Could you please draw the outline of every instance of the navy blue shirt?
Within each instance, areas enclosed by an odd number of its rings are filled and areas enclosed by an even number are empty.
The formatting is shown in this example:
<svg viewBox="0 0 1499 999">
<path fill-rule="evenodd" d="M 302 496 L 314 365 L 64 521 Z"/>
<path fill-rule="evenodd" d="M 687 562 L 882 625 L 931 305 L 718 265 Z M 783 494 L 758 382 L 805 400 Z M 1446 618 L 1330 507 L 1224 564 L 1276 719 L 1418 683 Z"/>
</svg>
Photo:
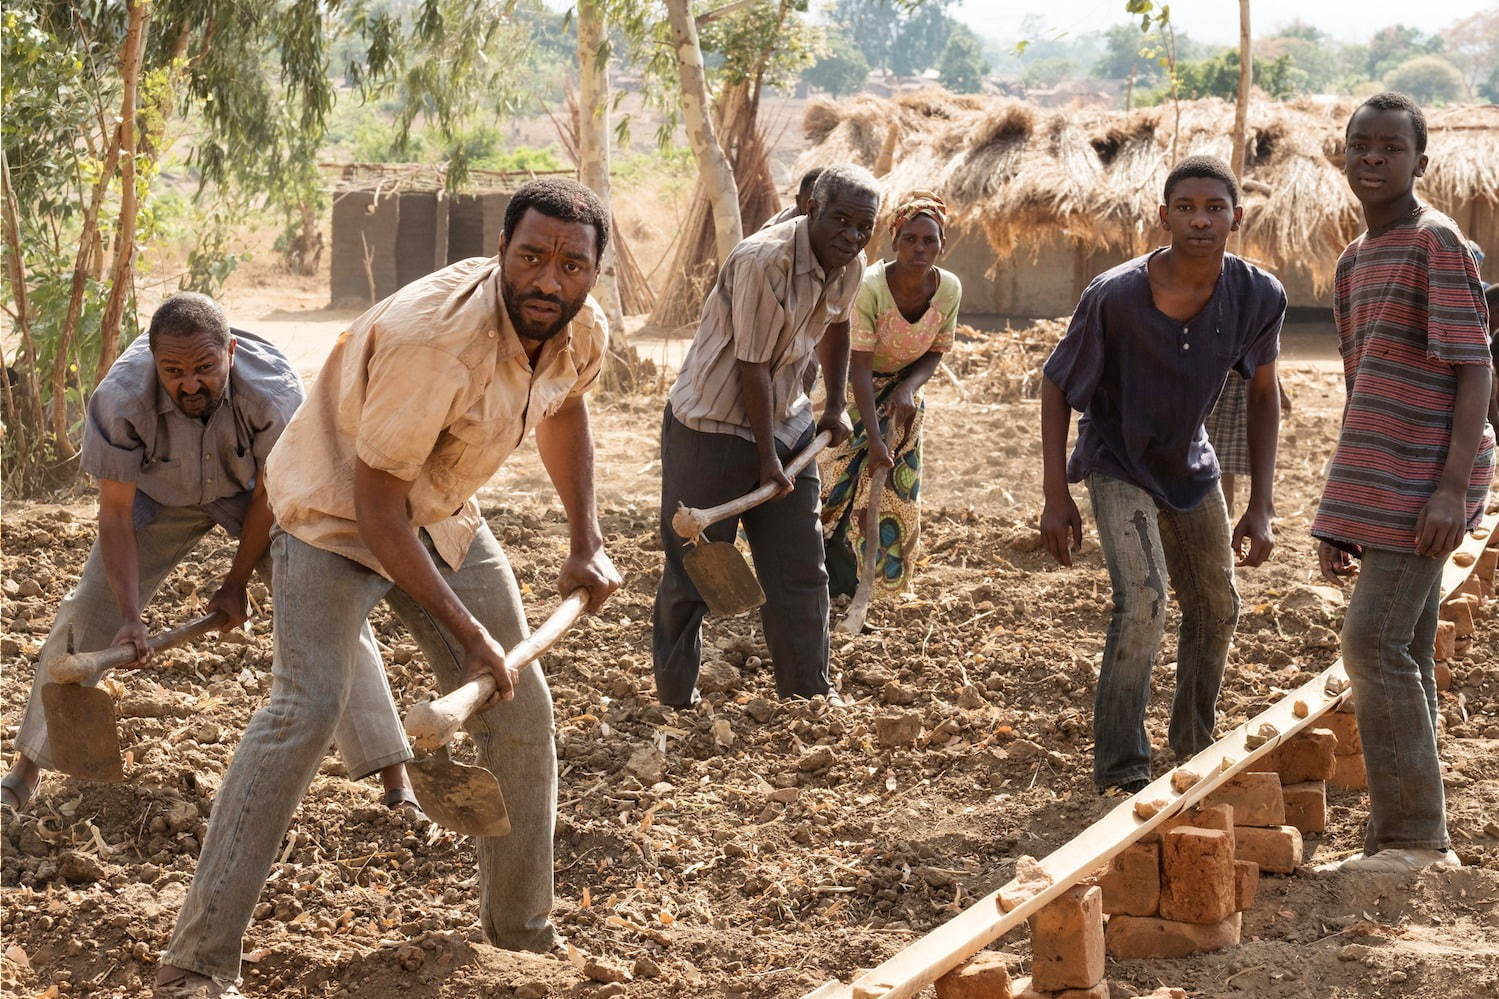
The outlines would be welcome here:
<svg viewBox="0 0 1499 999">
<path fill-rule="evenodd" d="M 1174 510 L 1192 510 L 1202 502 L 1219 478 L 1219 464 L 1203 427 L 1231 368 L 1248 380 L 1257 368 L 1276 359 L 1286 307 L 1285 292 L 1276 277 L 1232 254 L 1226 254 L 1216 288 L 1204 308 L 1186 323 L 1174 320 L 1155 308 L 1146 265 L 1158 250 L 1119 265 L 1094 278 L 1083 294 L 1066 335 L 1044 365 L 1044 375 L 1061 389 L 1071 407 L 1082 413 L 1076 446 L 1068 464 L 1068 481 L 1079 482 L 1094 472 L 1131 482 Z"/>
</svg>

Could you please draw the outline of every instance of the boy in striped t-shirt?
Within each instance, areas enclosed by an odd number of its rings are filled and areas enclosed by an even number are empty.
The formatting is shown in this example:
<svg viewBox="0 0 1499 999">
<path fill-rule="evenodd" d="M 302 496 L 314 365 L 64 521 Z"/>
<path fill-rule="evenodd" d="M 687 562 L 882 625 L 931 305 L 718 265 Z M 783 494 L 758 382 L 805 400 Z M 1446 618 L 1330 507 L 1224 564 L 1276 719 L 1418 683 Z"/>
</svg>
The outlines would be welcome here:
<svg viewBox="0 0 1499 999">
<path fill-rule="evenodd" d="M 1493 466 L 1494 437 L 1486 421 L 1491 375 L 1485 307 L 1475 261 L 1454 221 L 1417 201 L 1412 186 L 1427 166 L 1425 116 L 1408 97 L 1385 92 L 1359 106 L 1347 125 L 1346 176 L 1363 209 L 1368 230 L 1347 247 L 1337 265 L 1334 310 L 1348 394 L 1340 436 L 1313 528 L 1323 575 L 1334 583 L 1358 573 L 1341 634 L 1368 771 L 1370 811 L 1363 853 L 1342 863 L 1342 870 L 1399 874 L 1435 864 L 1457 866 L 1446 830 L 1444 794 L 1436 743 L 1435 639 L 1443 562 L 1482 514 Z"/>
</svg>

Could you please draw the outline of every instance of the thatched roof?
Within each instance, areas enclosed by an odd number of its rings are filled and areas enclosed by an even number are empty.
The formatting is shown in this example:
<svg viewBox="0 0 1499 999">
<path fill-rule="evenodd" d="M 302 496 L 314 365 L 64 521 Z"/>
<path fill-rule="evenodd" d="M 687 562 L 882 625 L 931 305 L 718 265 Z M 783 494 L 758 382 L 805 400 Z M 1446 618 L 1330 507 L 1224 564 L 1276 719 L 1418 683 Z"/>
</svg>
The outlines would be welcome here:
<svg viewBox="0 0 1499 999">
<path fill-rule="evenodd" d="M 1203 153 L 1229 160 L 1234 107 L 1218 98 L 1182 102 L 1179 127 L 1171 104 L 1131 111 L 1048 110 L 1005 97 L 956 97 L 937 90 L 887 99 L 868 97 L 813 103 L 803 122 L 810 146 L 797 169 L 851 161 L 874 169 L 890 199 L 916 187 L 935 187 L 948 201 L 958 226 L 981 228 L 999 260 L 1060 233 L 1082 247 L 1141 252 L 1160 241 L 1156 220 L 1161 188 L 1173 157 Z M 1354 103 L 1305 100 L 1289 103 L 1257 101 L 1251 106 L 1245 189 L 1246 220 L 1240 252 L 1271 267 L 1303 267 L 1319 286 L 1327 283 L 1343 246 L 1362 228 L 1358 205 L 1342 175 L 1343 129 Z M 1429 114 L 1431 167 L 1417 187 L 1423 199 L 1454 216 L 1469 236 L 1499 253 L 1499 105 L 1438 110 Z"/>
</svg>

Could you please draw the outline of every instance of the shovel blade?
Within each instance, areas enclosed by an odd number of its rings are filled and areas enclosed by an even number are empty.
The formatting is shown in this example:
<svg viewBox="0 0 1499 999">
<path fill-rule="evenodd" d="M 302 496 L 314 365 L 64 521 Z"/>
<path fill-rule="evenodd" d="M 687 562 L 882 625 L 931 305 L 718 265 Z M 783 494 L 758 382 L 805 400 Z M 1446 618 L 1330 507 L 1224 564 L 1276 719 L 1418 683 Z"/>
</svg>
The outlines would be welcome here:
<svg viewBox="0 0 1499 999">
<path fill-rule="evenodd" d="M 758 608 L 765 603 L 765 595 L 756 577 L 737 548 L 729 542 L 711 542 L 697 545 L 684 555 L 684 567 L 707 605 L 710 614 L 717 616 L 732 616 Z"/>
<path fill-rule="evenodd" d="M 41 690 L 52 766 L 57 770 L 79 778 L 103 782 L 122 782 L 124 777 L 113 699 L 105 690 L 76 684 L 46 683 Z"/>
<path fill-rule="evenodd" d="M 511 827 L 501 790 L 494 775 L 484 768 L 459 764 L 444 756 L 432 755 L 411 761 L 407 766 L 410 781 L 421 808 L 433 821 L 456 832 L 471 836 L 505 836 Z"/>
</svg>

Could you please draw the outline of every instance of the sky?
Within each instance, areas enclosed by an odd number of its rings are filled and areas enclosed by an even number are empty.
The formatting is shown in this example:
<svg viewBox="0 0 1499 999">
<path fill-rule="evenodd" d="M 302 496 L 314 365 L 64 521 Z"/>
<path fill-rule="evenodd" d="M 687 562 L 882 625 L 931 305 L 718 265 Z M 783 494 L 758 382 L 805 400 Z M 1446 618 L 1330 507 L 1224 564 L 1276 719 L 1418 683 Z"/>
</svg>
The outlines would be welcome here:
<svg viewBox="0 0 1499 999">
<path fill-rule="evenodd" d="M 1439 0 L 1424 3 L 1399 0 L 1251 0 L 1252 32 L 1257 35 L 1299 18 L 1344 42 L 1364 42 L 1377 29 L 1394 24 L 1409 24 L 1428 34 L 1442 29 L 1468 15 L 1495 8 L 1497 0 Z M 978 34 L 1005 40 L 1017 38 L 1022 17 L 1032 12 L 1044 15 L 1053 30 L 1079 34 L 1125 21 L 1125 0 L 1030 0 L 1018 3 L 1005 0 L 962 0 L 952 11 L 954 17 L 972 27 Z M 1198 41 L 1216 44 L 1238 44 L 1238 5 L 1236 0 L 1176 0 L 1170 3 L 1172 18 L 1177 27 Z"/>
</svg>

